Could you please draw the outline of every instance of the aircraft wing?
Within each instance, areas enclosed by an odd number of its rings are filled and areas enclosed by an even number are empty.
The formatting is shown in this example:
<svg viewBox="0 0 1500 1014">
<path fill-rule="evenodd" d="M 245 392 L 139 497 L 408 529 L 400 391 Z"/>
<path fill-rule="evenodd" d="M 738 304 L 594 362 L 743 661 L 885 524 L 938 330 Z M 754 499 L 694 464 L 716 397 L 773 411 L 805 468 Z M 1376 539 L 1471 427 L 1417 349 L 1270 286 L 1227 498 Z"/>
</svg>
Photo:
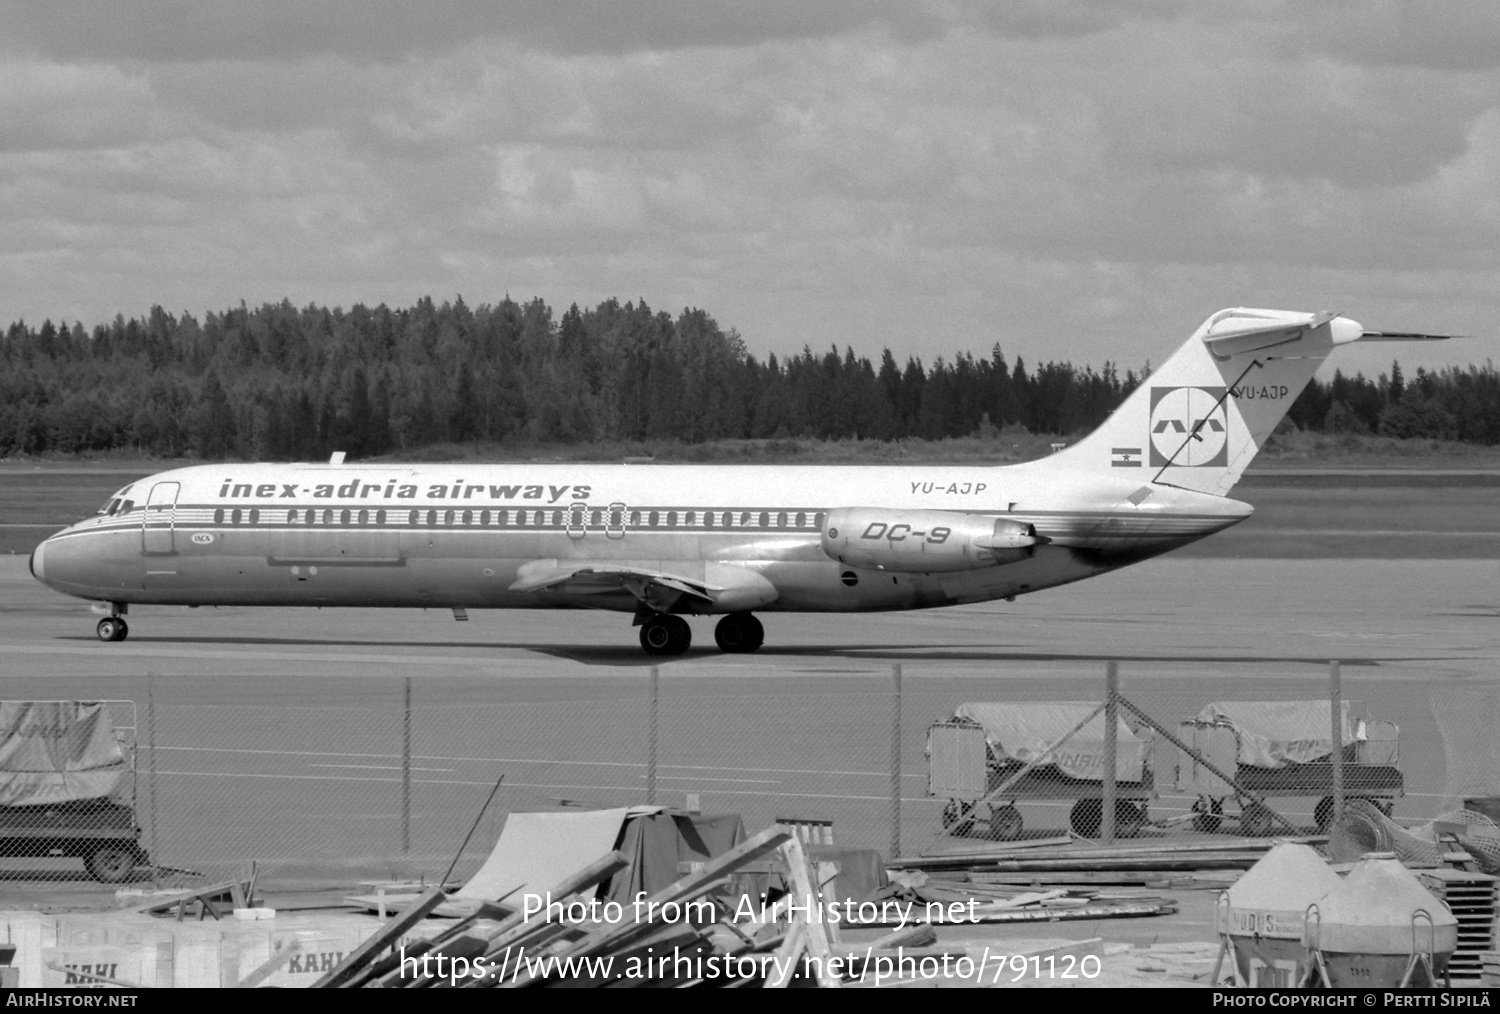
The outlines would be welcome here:
<svg viewBox="0 0 1500 1014">
<path fill-rule="evenodd" d="M 550 591 L 577 598 L 626 590 L 646 606 L 657 611 L 705 612 L 714 607 L 730 611 L 760 606 L 778 597 L 775 588 L 760 574 L 745 568 L 713 563 L 686 564 L 683 572 L 669 571 L 654 565 L 654 561 L 599 561 L 547 559 L 523 564 L 509 590 L 520 592 Z M 703 574 L 690 574 L 687 570 L 703 570 Z"/>
</svg>

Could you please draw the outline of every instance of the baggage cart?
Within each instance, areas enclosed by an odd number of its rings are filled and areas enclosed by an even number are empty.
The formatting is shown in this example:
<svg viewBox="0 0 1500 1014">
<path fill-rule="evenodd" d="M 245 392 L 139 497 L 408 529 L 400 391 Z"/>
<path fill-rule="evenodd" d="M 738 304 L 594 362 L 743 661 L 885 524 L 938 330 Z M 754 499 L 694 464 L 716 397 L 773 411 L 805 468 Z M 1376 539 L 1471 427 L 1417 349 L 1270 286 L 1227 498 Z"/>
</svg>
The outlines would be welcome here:
<svg viewBox="0 0 1500 1014">
<path fill-rule="evenodd" d="M 101 882 L 117 883 L 129 880 L 137 867 L 149 861 L 135 817 L 134 702 L 0 701 L 0 856 L 15 858 L 73 858 L 81 860 L 90 875 Z"/>
<path fill-rule="evenodd" d="M 1329 700 L 1278 702 L 1215 702 L 1178 726 L 1179 738 L 1199 756 L 1179 751 L 1175 785 L 1180 793 L 1195 796 L 1193 827 L 1208 834 L 1218 830 L 1226 819 L 1237 820 L 1241 833 L 1260 836 L 1270 831 L 1276 818 L 1264 805 L 1250 801 L 1235 812 L 1226 812 L 1226 805 L 1237 796 L 1231 787 L 1198 759 L 1202 758 L 1235 778 L 1245 789 L 1263 797 L 1302 797 L 1318 799 L 1312 812 L 1319 831 L 1327 831 L 1333 817 L 1332 734 Z M 1404 795 L 1404 779 L 1397 766 L 1399 729 L 1394 723 L 1370 718 L 1363 703 L 1345 700 L 1343 707 L 1342 785 L 1345 799 L 1365 798 L 1390 815 L 1394 800 Z"/>
<path fill-rule="evenodd" d="M 944 830 L 952 834 L 965 833 L 982 823 L 994 839 L 1015 840 L 1023 834 L 1024 820 L 1016 804 L 1025 801 L 1075 801 L 1069 815 L 1069 828 L 1082 836 L 1097 837 L 1103 817 L 1104 719 L 1101 711 L 1071 735 L 1067 733 L 1100 707 L 1089 702 L 1023 702 L 962 704 L 951 719 L 934 722 L 928 729 L 929 795 L 947 800 L 941 817 Z M 1148 821 L 1148 803 L 1156 794 L 1150 762 L 1151 741 L 1117 718 L 1115 827 L 1119 837 L 1134 837 Z"/>
</svg>

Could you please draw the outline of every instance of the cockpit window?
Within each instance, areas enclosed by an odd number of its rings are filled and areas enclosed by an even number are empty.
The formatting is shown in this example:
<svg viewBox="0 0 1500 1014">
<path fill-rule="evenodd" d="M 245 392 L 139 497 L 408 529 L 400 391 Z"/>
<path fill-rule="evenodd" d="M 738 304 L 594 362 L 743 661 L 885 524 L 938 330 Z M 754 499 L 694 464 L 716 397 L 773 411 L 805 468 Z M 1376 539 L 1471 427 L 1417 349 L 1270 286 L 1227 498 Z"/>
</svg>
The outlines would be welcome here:
<svg viewBox="0 0 1500 1014">
<path fill-rule="evenodd" d="M 128 486 L 118 491 L 102 506 L 96 511 L 96 515 L 108 517 L 120 513 L 128 512 L 133 505 L 133 501 L 126 499 L 126 496 L 134 486 Z"/>
</svg>

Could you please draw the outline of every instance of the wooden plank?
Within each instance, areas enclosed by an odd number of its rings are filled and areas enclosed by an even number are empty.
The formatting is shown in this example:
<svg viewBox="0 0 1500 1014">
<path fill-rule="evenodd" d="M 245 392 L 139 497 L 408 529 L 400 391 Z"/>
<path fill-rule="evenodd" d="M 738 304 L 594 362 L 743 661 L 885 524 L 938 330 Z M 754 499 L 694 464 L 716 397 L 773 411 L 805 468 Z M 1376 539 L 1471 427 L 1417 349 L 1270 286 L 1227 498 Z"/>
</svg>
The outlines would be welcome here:
<svg viewBox="0 0 1500 1014">
<path fill-rule="evenodd" d="M 813 965 L 815 976 L 819 986 L 825 988 L 839 988 L 839 978 L 830 974 L 829 962 L 832 952 L 832 942 L 829 938 L 827 923 L 814 916 L 822 913 L 822 894 L 817 877 L 810 864 L 801 840 L 794 835 L 781 846 L 793 892 L 799 895 L 808 912 L 806 919 L 806 946 Z"/>
<path fill-rule="evenodd" d="M 157 914 L 159 910 L 164 910 L 208 896 L 214 896 L 229 893 L 237 886 L 235 881 L 214 884 L 195 889 L 187 890 L 159 896 L 153 899 L 128 907 L 122 911 Z"/>
<path fill-rule="evenodd" d="M 500 921 L 495 932 L 489 939 L 486 957 L 490 964 L 497 964 L 507 950 L 534 943 L 537 934 L 549 931 L 546 921 L 529 921 L 525 918 L 524 907 Z M 568 876 L 549 890 L 554 899 L 566 898 L 596 886 L 627 866 L 628 862 L 619 851 L 613 851 Z M 471 987 L 498 984 L 475 981 L 464 985 Z M 548 940 L 554 939 L 562 933 L 549 933 Z M 384 984 L 391 984 L 388 979 Z"/>
<path fill-rule="evenodd" d="M 807 943 L 807 923 L 803 918 L 797 917 L 792 920 L 789 930 L 778 947 L 763 988 L 785 988 L 790 982 L 806 951 Z"/>
<path fill-rule="evenodd" d="M 293 939 L 284 947 L 277 951 L 266 961 L 237 983 L 237 988 L 253 988 L 258 986 L 277 971 L 280 967 L 301 951 L 302 943 L 300 939 Z"/>
<path fill-rule="evenodd" d="M 937 942 L 936 930 L 929 924 L 922 925 L 911 927 L 887 934 L 867 943 L 865 947 L 877 950 L 887 949 L 892 950 L 903 947 L 916 947 L 929 946 Z"/>
<path fill-rule="evenodd" d="M 312 984 L 313 988 L 329 988 L 336 987 L 351 979 L 382 950 L 393 944 L 447 898 L 442 889 L 435 886 L 405 909 L 389 920 L 367 940 L 348 954 L 340 963 Z"/>
<path fill-rule="evenodd" d="M 703 869 L 680 879 L 642 902 L 649 912 L 653 905 L 657 911 L 664 905 L 689 901 L 712 889 L 719 881 L 784 844 L 792 837 L 785 828 L 773 825 L 708 863 Z M 629 943 L 633 939 L 653 931 L 651 922 L 639 925 L 628 922 L 620 925 L 601 927 L 589 933 L 571 948 L 560 953 L 566 957 L 593 957 Z M 504 984 L 508 986 L 522 986 L 530 983 L 532 976 L 522 975 Z"/>
</svg>

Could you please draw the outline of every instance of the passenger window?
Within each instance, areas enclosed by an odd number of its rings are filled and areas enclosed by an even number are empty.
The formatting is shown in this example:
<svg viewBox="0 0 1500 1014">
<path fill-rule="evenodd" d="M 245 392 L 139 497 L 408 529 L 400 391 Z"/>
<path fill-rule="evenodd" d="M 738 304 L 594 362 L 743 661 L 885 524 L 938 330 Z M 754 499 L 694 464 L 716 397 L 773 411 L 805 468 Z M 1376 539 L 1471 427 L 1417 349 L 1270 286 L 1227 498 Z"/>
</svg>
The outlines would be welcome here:
<svg viewBox="0 0 1500 1014">
<path fill-rule="evenodd" d="M 240 524 L 242 511 L 239 507 L 232 510 L 231 523 L 236 525 Z"/>
<path fill-rule="evenodd" d="M 805 526 L 806 516 L 804 512 L 798 512 L 796 516 L 796 527 L 801 528 Z"/>
<path fill-rule="evenodd" d="M 438 514 L 435 510 L 428 510 L 427 523 L 430 526 L 436 526 Z"/>
<path fill-rule="evenodd" d="M 252 525 L 258 524 L 259 520 L 259 509 L 252 508 L 249 512 L 249 523 Z"/>
<path fill-rule="evenodd" d="M 641 515 L 639 511 L 632 511 L 630 515 L 630 523 L 632 527 L 638 527 L 640 524 Z"/>
<path fill-rule="evenodd" d="M 384 526 L 386 522 L 386 512 L 383 508 L 376 513 L 376 524 L 380 526 Z"/>
<path fill-rule="evenodd" d="M 415 510 L 409 511 L 408 524 L 414 526 L 419 524 L 420 518 L 420 512 Z"/>
<path fill-rule="evenodd" d="M 445 512 L 444 523 L 445 525 L 449 526 L 453 525 L 455 516 L 455 510 L 450 509 Z"/>
<path fill-rule="evenodd" d="M 824 513 L 819 511 L 815 516 L 814 519 L 813 527 L 820 529 L 823 527 Z"/>
<path fill-rule="evenodd" d="M 333 513 L 331 509 L 324 509 L 322 521 L 324 525 L 329 525 L 333 524 Z"/>
<path fill-rule="evenodd" d="M 361 527 L 368 523 L 368 510 L 363 509 L 359 512 L 358 519 L 358 523 Z"/>
<path fill-rule="evenodd" d="M 675 527 L 677 522 L 677 513 L 674 511 L 669 511 L 666 515 L 666 523 L 667 527 Z"/>
<path fill-rule="evenodd" d="M 306 525 L 312 525 L 316 523 L 316 510 L 312 509 L 308 509 L 306 514 L 305 521 Z"/>
<path fill-rule="evenodd" d="M 484 527 L 489 526 L 489 514 L 488 510 L 482 510 L 479 515 L 479 524 Z"/>
<path fill-rule="evenodd" d="M 214 517 L 214 523 L 217 525 L 222 525 L 224 520 L 225 513 L 223 509 L 222 508 L 215 510 Z"/>
<path fill-rule="evenodd" d="M 759 523 L 761 528 L 769 528 L 769 516 L 768 512 L 760 512 Z"/>
<path fill-rule="evenodd" d="M 341 513 L 340 518 L 341 525 L 348 526 L 351 520 L 351 511 L 345 508 Z"/>
<path fill-rule="evenodd" d="M 706 527 L 713 527 L 714 523 L 714 513 L 710 511 L 704 513 L 704 523 Z"/>
<path fill-rule="evenodd" d="M 471 510 L 464 510 L 462 517 L 462 524 L 468 526 L 472 524 L 473 515 Z"/>
</svg>

